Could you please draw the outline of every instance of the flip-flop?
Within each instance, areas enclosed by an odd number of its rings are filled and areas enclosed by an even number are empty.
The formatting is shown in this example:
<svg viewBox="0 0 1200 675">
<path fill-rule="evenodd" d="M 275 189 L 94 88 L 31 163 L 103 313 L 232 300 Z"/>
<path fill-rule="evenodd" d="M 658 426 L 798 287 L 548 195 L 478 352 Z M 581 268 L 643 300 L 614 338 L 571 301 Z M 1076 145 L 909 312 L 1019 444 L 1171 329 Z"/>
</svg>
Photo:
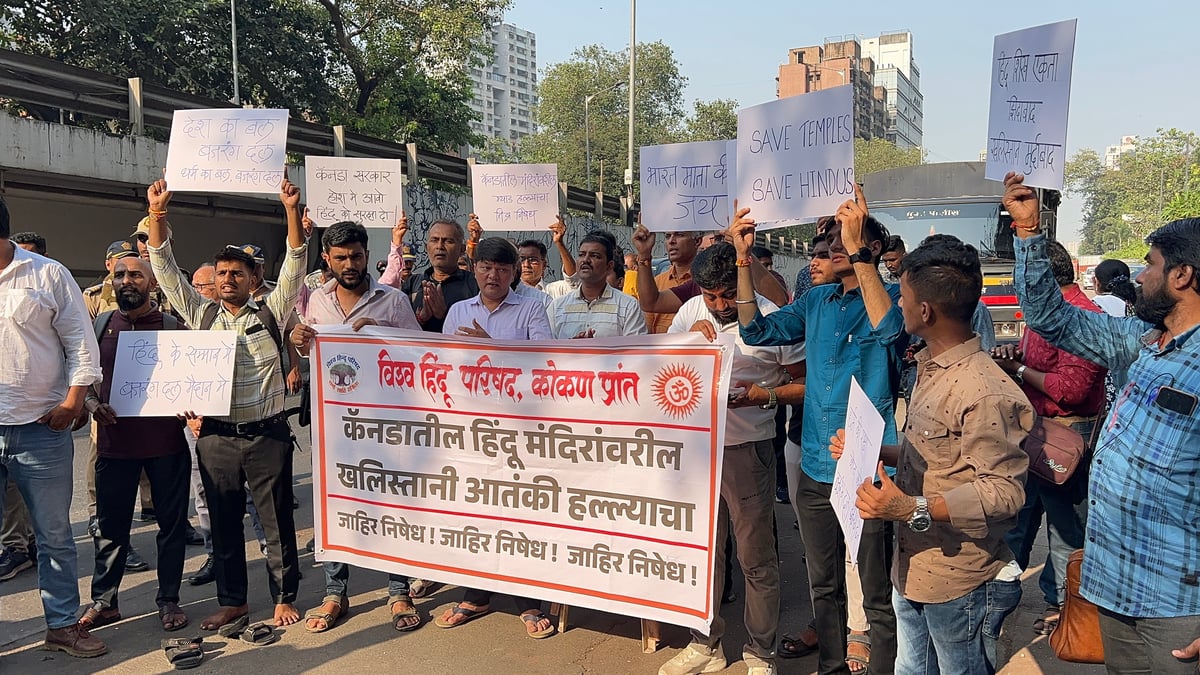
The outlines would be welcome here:
<svg viewBox="0 0 1200 675">
<path fill-rule="evenodd" d="M 202 638 L 197 636 L 192 638 L 175 638 L 162 640 L 160 644 L 168 660 L 176 670 L 183 670 L 197 667 L 203 660 Z"/>
<path fill-rule="evenodd" d="M 869 668 L 871 644 L 869 635 L 862 635 L 851 633 L 847 635 L 847 654 L 846 661 L 848 665 L 853 664 L 861 665 L 860 669 L 851 668 L 851 673 L 867 673 Z M 857 653 L 851 653 L 850 649 L 854 649 L 857 644 Z"/>
<path fill-rule="evenodd" d="M 797 658 L 806 656 L 816 651 L 818 646 L 815 644 L 809 645 L 799 638 L 782 637 L 780 646 L 776 654 L 781 658 Z"/>
<path fill-rule="evenodd" d="M 232 638 L 238 635 L 245 629 L 249 622 L 248 614 L 244 614 L 225 624 L 220 626 L 217 631 L 220 636 L 228 638 Z"/>
<path fill-rule="evenodd" d="M 190 622 L 187 616 L 178 605 L 174 603 L 170 603 L 159 608 L 158 613 L 162 629 L 167 632 L 173 632 L 179 630 L 188 626 Z M 183 624 L 178 624 L 168 627 L 164 620 L 166 616 L 171 614 L 183 617 Z"/>
<path fill-rule="evenodd" d="M 122 619 L 120 612 L 114 608 L 99 608 L 95 605 L 88 607 L 78 621 L 80 626 L 89 631 L 118 622 Z"/>
<path fill-rule="evenodd" d="M 460 622 L 451 623 L 444 621 L 441 616 L 437 617 L 433 623 L 440 628 L 452 628 L 460 626 L 470 622 L 489 613 L 491 609 L 474 610 L 460 606 L 454 608 L 451 615 L 461 615 L 466 618 Z"/>
<path fill-rule="evenodd" d="M 265 622 L 258 622 L 246 628 L 241 634 L 240 639 L 244 642 L 260 646 L 272 644 L 280 639 L 273 626 Z"/>
<path fill-rule="evenodd" d="M 436 582 L 420 579 L 414 579 L 410 581 L 409 589 L 409 597 L 418 599 L 425 597 L 430 594 Z"/>
<path fill-rule="evenodd" d="M 553 623 L 547 615 L 540 611 L 535 613 L 526 613 L 519 615 L 523 622 L 528 625 L 526 629 L 528 637 L 535 639 L 543 639 L 549 637 L 555 633 L 555 627 Z M 550 623 L 549 627 L 541 630 L 530 631 L 529 628 L 536 628 L 537 623 L 544 619 Z"/>
</svg>

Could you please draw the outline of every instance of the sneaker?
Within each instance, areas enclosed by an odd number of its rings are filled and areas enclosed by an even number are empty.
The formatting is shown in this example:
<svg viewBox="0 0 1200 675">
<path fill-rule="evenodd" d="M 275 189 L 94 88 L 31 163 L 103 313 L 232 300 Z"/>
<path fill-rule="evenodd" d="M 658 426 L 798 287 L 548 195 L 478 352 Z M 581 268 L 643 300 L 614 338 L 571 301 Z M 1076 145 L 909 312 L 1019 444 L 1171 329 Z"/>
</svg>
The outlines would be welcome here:
<svg viewBox="0 0 1200 675">
<path fill-rule="evenodd" d="M 710 650 L 703 646 L 693 643 L 661 667 L 657 675 L 690 675 L 702 673 L 714 673 L 723 670 L 727 667 L 727 662 L 719 643 L 715 649 Z"/>
<path fill-rule="evenodd" d="M 141 571 L 149 569 L 149 564 L 140 555 L 132 545 L 129 545 L 125 567 L 127 571 Z"/>
<path fill-rule="evenodd" d="M 790 500 L 786 486 L 777 487 L 776 494 L 776 502 L 779 504 L 791 504 Z"/>
<path fill-rule="evenodd" d="M 140 514 L 139 519 L 142 522 L 156 522 L 156 513 L 154 509 L 146 509 L 144 507 Z"/>
<path fill-rule="evenodd" d="M 6 581 L 15 577 L 22 572 L 33 567 L 33 562 L 27 553 L 10 549 L 5 549 L 0 555 L 0 581 Z"/>
<path fill-rule="evenodd" d="M 62 651 L 72 656 L 82 658 L 88 658 L 100 656 L 109 652 L 108 647 L 99 639 L 91 636 L 86 630 L 76 624 L 58 629 L 47 629 L 42 649 L 49 651 Z"/>
<path fill-rule="evenodd" d="M 98 527 L 98 520 L 96 516 L 91 516 L 89 519 L 87 528 L 88 534 L 94 538 L 98 537 L 99 532 Z"/>
<path fill-rule="evenodd" d="M 187 578 L 189 584 L 195 586 L 205 585 L 215 581 L 214 561 L 212 555 L 210 554 L 200 569 L 195 573 Z"/>
</svg>

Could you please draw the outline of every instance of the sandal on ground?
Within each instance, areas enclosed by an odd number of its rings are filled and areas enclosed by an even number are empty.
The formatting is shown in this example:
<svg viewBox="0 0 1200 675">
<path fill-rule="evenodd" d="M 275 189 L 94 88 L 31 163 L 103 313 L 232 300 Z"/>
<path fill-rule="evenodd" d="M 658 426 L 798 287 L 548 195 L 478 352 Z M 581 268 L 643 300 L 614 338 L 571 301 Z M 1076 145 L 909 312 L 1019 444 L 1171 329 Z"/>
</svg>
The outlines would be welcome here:
<svg viewBox="0 0 1200 675">
<path fill-rule="evenodd" d="M 344 596 L 329 595 L 323 598 L 321 606 L 307 611 L 303 618 L 306 630 L 311 633 L 321 633 L 331 629 L 344 617 L 348 614 L 349 607 L 348 598 Z M 338 609 L 332 614 L 323 610 L 324 604 L 334 603 Z M 308 624 L 313 620 L 322 622 L 315 627 Z"/>
<path fill-rule="evenodd" d="M 797 658 L 806 656 L 816 651 L 818 647 L 815 631 L 811 627 L 806 629 L 800 636 L 794 638 L 783 636 L 780 641 L 780 646 L 776 654 L 782 658 Z M 814 639 L 814 643 L 810 644 L 804 641 L 804 636 L 809 636 Z"/>
<path fill-rule="evenodd" d="M 189 625 L 189 619 L 177 603 L 170 602 L 160 606 L 158 611 L 158 615 L 164 631 L 171 632 L 181 629 Z"/>
<path fill-rule="evenodd" d="M 452 615 L 459 615 L 464 617 L 463 620 L 455 622 L 444 621 L 441 616 L 435 619 L 434 624 L 440 628 L 452 628 L 460 626 L 470 622 L 489 613 L 491 609 L 487 606 L 481 609 L 472 609 L 465 607 L 460 604 L 453 609 Z"/>
<path fill-rule="evenodd" d="M 401 632 L 408 632 L 416 629 L 420 627 L 422 623 L 421 618 L 416 607 L 409 602 L 407 598 L 399 597 L 389 598 L 389 607 L 391 611 L 391 621 L 395 630 Z M 404 620 L 411 617 L 417 619 L 416 623 L 406 624 Z M 394 608 L 397 603 L 408 606 L 398 610 Z"/>
<path fill-rule="evenodd" d="M 197 636 L 192 638 L 174 638 L 162 640 L 160 644 L 170 664 L 177 670 L 183 670 L 198 667 L 203 660 L 202 638 Z"/>
<path fill-rule="evenodd" d="M 869 635 L 850 633 L 847 637 L 847 654 L 846 661 L 852 673 L 866 673 L 869 665 L 871 652 L 870 639 Z M 857 664 L 858 668 L 854 668 Z"/>
<path fill-rule="evenodd" d="M 258 646 L 263 646 L 271 644 L 279 640 L 279 636 L 276 632 L 274 627 L 266 622 L 259 622 L 245 628 L 240 635 L 240 639 L 244 642 Z"/>
<path fill-rule="evenodd" d="M 245 629 L 249 622 L 248 614 L 244 614 L 219 627 L 218 626 L 217 631 L 220 636 L 230 638 L 236 637 Z"/>
<path fill-rule="evenodd" d="M 94 604 L 83 613 L 78 621 L 78 625 L 86 630 L 90 631 L 120 621 L 122 617 L 118 608 L 105 608 L 98 604 Z"/>
<path fill-rule="evenodd" d="M 537 639 L 543 639 L 553 635 L 556 630 L 549 616 L 539 611 L 521 614 L 520 618 L 526 625 L 527 634 L 530 638 Z M 537 630 L 537 624 L 544 619 L 550 624 L 546 629 Z"/>
<path fill-rule="evenodd" d="M 1060 614 L 1060 610 L 1058 606 L 1052 605 L 1048 605 L 1041 616 L 1034 622 L 1033 629 L 1036 634 L 1045 635 L 1051 634 L 1059 622 Z"/>
<path fill-rule="evenodd" d="M 430 595 L 435 586 L 435 582 L 422 579 L 412 579 L 409 585 L 409 597 L 418 599 Z"/>
</svg>

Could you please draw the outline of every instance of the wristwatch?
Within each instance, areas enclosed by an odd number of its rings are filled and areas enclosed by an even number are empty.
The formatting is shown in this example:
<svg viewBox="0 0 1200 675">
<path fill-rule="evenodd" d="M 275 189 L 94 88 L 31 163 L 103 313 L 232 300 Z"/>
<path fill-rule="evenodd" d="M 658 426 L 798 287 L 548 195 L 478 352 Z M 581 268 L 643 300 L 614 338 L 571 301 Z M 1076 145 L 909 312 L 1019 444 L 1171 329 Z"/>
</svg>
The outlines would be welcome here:
<svg viewBox="0 0 1200 675">
<path fill-rule="evenodd" d="M 854 253 L 848 256 L 848 259 L 852 264 L 861 262 L 869 264 L 873 262 L 873 255 L 871 249 L 868 247 L 864 246 Z"/>
<path fill-rule="evenodd" d="M 770 397 L 766 403 L 759 406 L 761 409 L 770 410 L 777 408 L 777 396 L 775 388 L 771 387 L 765 387 Z"/>
<path fill-rule="evenodd" d="M 925 497 L 919 496 L 914 498 L 917 503 L 916 508 L 907 523 L 911 530 L 915 532 L 920 533 L 928 531 L 932 524 L 932 519 L 928 505 L 928 501 Z"/>
<path fill-rule="evenodd" d="M 1028 367 L 1025 365 L 1021 365 L 1015 372 L 1013 376 L 1015 381 L 1019 384 L 1023 384 L 1023 374 Z"/>
</svg>

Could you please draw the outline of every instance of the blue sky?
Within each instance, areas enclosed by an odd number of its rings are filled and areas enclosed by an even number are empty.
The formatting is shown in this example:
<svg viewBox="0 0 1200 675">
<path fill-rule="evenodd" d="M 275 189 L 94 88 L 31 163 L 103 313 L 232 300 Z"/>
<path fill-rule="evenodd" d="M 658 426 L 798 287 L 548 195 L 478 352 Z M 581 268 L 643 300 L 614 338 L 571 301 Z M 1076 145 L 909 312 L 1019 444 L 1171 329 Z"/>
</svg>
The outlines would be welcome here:
<svg viewBox="0 0 1200 675">
<path fill-rule="evenodd" d="M 1127 134 L 1150 136 L 1159 128 L 1200 129 L 1200 93 L 1193 46 L 1200 9 L 1190 3 L 1149 0 L 1133 3 L 1044 0 L 1038 3 L 920 2 L 897 3 L 868 0 L 844 4 L 751 0 L 738 3 L 712 0 L 643 0 L 637 4 L 637 41 L 661 40 L 672 48 L 688 83 L 685 95 L 688 110 L 693 99 L 736 98 L 743 107 L 774 99 L 777 68 L 785 59 L 789 48 L 823 43 L 827 37 L 851 34 L 865 36 L 905 29 L 913 33 L 915 59 L 921 72 L 924 101 L 924 133 L 929 162 L 977 159 L 986 142 L 990 60 L 994 35 L 1040 24 L 1078 17 L 1067 154 L 1089 147 L 1101 151 Z M 626 49 L 629 39 L 630 2 L 618 0 L 515 0 L 505 20 L 536 33 L 539 69 L 567 59 L 577 47 L 598 42 L 611 50 Z M 1072 240 L 1079 216 L 1078 200 L 1068 200 L 1061 214 L 1060 239 Z"/>
</svg>

